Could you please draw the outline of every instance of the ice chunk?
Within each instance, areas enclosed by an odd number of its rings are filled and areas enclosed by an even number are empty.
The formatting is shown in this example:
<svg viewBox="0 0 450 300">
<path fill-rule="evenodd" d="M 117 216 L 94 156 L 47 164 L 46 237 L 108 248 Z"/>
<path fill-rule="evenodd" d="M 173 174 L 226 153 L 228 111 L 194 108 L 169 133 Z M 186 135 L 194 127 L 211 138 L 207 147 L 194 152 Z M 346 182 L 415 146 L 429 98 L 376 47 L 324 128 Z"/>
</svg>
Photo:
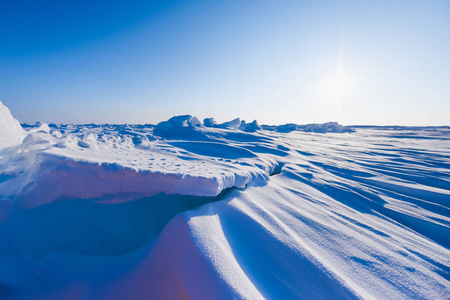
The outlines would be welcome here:
<svg viewBox="0 0 450 300">
<path fill-rule="evenodd" d="M 203 139 L 203 133 L 195 129 L 204 128 L 203 124 L 195 117 L 188 115 L 182 115 L 180 116 L 176 116 L 171 118 L 167 121 L 160 122 L 154 129 L 154 134 L 166 138 L 184 138 Z"/>
<path fill-rule="evenodd" d="M 298 125 L 297 124 L 289 123 L 287 124 L 278 126 L 276 129 L 276 131 L 285 133 L 297 130 Z"/>
<path fill-rule="evenodd" d="M 183 115 L 179 116 L 175 116 L 169 119 L 168 121 L 159 123 L 156 127 L 157 128 L 162 128 L 183 127 L 201 127 L 203 126 L 199 120 L 197 118 L 190 115 Z"/>
<path fill-rule="evenodd" d="M 25 132 L 21 126 L 18 120 L 15 119 L 11 114 L 9 109 L 0 101 L 0 150 L 4 148 L 16 145 L 21 143 L 21 142 L 25 136 Z"/>
<path fill-rule="evenodd" d="M 241 121 L 240 118 L 236 118 L 236 119 L 226 122 L 223 123 L 218 126 L 221 128 L 237 128 L 241 125 Z"/>
<path fill-rule="evenodd" d="M 35 132 L 36 131 L 42 131 L 48 133 L 50 132 L 50 128 L 48 124 L 43 122 L 36 122 L 35 126 L 36 126 Z"/>
<path fill-rule="evenodd" d="M 250 123 L 246 123 L 243 119 L 240 126 L 241 131 L 242 130 L 248 132 L 254 132 L 258 130 L 261 130 L 261 127 L 257 121 L 258 120 L 254 120 L 254 121 Z"/>
<path fill-rule="evenodd" d="M 204 126 L 209 127 L 218 127 L 219 125 L 214 118 L 205 118 L 204 121 Z"/>
</svg>

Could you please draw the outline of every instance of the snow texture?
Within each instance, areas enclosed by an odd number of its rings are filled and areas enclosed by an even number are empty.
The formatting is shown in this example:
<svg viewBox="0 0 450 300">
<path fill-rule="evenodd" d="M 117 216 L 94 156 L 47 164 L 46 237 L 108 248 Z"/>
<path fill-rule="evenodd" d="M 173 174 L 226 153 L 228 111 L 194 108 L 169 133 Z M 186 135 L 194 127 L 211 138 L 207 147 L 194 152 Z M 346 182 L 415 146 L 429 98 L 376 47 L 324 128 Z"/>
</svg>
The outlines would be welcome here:
<svg viewBox="0 0 450 300">
<path fill-rule="evenodd" d="M 345 127 L 335 123 L 304 125 L 261 126 L 256 122 L 246 123 L 238 119 L 222 124 L 206 118 L 203 125 L 194 117 L 185 114 L 156 125 L 46 125 L 27 126 L 24 141 L 7 139 L 9 148 L 0 155 L 0 299 L 359 299 L 448 299 L 450 294 L 450 127 Z M 7 132 L 24 132 L 10 116 Z M 4 105 L 2 115 L 11 116 Z"/>
</svg>

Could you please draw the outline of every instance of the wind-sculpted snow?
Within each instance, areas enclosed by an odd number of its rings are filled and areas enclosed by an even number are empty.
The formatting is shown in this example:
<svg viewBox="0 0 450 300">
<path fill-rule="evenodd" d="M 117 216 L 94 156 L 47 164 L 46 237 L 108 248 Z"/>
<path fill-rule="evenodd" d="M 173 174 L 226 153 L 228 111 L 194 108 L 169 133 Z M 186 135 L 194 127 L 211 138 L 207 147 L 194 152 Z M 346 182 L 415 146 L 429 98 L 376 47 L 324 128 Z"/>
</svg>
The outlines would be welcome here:
<svg viewBox="0 0 450 300">
<path fill-rule="evenodd" d="M 204 124 L 189 115 L 174 118 L 160 125 L 51 125 L 27 126 L 27 135 L 22 143 L 0 154 L 0 299 L 15 299 L 387 299 L 449 299 L 450 292 L 450 129 L 446 127 L 424 128 L 353 127 L 352 132 L 331 123 L 299 129 L 299 125 L 289 125 L 276 129 L 234 121 L 222 126 L 212 119 L 205 119 Z"/>
</svg>

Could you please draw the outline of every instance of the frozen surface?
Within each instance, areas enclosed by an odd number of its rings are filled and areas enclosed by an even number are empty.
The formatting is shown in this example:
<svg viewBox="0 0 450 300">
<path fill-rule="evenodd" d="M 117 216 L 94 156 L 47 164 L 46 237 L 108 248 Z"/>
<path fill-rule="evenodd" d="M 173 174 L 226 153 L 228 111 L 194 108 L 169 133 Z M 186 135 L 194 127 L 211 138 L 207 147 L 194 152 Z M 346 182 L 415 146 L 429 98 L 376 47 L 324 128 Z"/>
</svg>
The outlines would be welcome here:
<svg viewBox="0 0 450 300">
<path fill-rule="evenodd" d="M 449 299 L 450 293 L 450 129 L 446 127 L 432 128 L 378 127 L 344 127 L 336 123 L 305 125 L 261 126 L 256 122 L 246 123 L 238 119 L 222 124 L 206 118 L 203 124 L 196 118 L 186 114 L 156 125 L 39 125 L 26 127 L 27 134 L 22 142 L 0 153 L 0 299 L 358 299 Z"/>
</svg>

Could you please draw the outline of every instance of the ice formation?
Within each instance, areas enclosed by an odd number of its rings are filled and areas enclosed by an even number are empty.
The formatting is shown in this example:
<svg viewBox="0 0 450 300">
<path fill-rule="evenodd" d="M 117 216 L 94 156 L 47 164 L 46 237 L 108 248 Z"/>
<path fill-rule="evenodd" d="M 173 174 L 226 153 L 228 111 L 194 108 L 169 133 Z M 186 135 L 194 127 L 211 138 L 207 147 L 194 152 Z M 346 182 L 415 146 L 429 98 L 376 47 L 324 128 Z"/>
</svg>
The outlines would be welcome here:
<svg viewBox="0 0 450 300">
<path fill-rule="evenodd" d="M 11 114 L 8 108 L 2 104 L 0 100 L 0 150 L 4 148 L 19 144 L 25 136 L 25 133 L 22 128 L 20 124 Z"/>
<path fill-rule="evenodd" d="M 259 126 L 258 122 L 247 123 L 238 119 L 222 124 L 206 118 L 203 123 L 191 115 L 178 116 L 157 125 L 49 125 L 28 126 L 23 130 L 4 106 L 0 106 L 2 117 L 2 138 L 8 150 L 0 152 L 0 298 L 5 299 L 380 299 L 448 299 L 450 294 L 450 127 L 425 128 L 345 127 L 335 123 L 305 125 Z"/>
</svg>

